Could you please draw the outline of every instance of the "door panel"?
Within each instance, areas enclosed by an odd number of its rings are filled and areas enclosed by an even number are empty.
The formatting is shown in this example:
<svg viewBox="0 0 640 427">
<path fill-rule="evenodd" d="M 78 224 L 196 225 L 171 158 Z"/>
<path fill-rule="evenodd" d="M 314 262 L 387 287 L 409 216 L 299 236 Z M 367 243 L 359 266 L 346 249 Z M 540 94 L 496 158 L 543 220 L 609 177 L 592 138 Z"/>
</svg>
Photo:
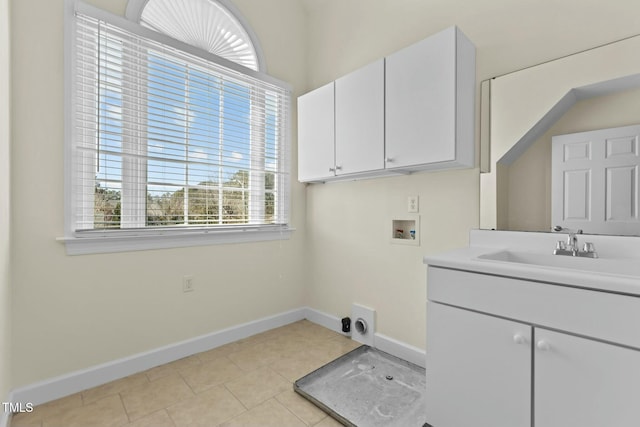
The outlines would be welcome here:
<svg viewBox="0 0 640 427">
<path fill-rule="evenodd" d="M 435 427 L 531 427 L 531 326 L 436 303 L 428 302 L 427 311 L 427 422 Z"/>
<path fill-rule="evenodd" d="M 536 349 L 534 353 L 535 365 L 534 369 L 535 399 L 535 427 L 635 427 L 640 425 L 640 351 L 633 350 L 592 340 L 536 328 L 535 335 Z"/>
</svg>

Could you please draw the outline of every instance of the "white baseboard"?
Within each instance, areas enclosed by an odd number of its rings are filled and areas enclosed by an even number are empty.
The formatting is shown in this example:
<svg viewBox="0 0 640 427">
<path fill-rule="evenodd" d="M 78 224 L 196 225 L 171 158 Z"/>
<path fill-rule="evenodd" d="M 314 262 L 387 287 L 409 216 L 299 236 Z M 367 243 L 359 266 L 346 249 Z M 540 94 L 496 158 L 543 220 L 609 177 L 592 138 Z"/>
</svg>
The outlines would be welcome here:
<svg viewBox="0 0 640 427">
<path fill-rule="evenodd" d="M 9 412 L 5 412 L 3 408 L 0 412 L 0 427 L 7 427 L 9 426 L 9 422 L 11 415 Z M 5 402 L 9 402 L 9 400 L 5 400 Z"/>
<path fill-rule="evenodd" d="M 424 350 L 399 341 L 382 334 L 376 333 L 374 337 L 374 344 L 376 348 L 380 350 L 424 368 L 426 361 L 426 354 Z"/>
<path fill-rule="evenodd" d="M 341 332 L 341 321 L 338 317 L 307 307 L 304 307 L 281 313 L 173 344 L 64 375 L 13 390 L 7 401 L 29 403 L 37 405 L 51 401 L 167 363 L 208 350 L 272 329 L 305 319 L 336 332 L 346 335 Z M 425 352 L 417 348 L 383 335 L 376 333 L 374 341 L 377 348 L 395 356 L 424 367 L 425 363 Z M 7 427 L 9 418 L 9 414 L 1 414 L 0 427 Z"/>
<path fill-rule="evenodd" d="M 209 350 L 262 332 L 304 319 L 307 309 L 299 308 L 201 336 L 135 355 L 60 376 L 13 390 L 9 401 L 16 402 L 28 402 L 37 405 L 61 398 L 130 375 L 201 352 Z"/>
<path fill-rule="evenodd" d="M 309 307 L 305 307 L 305 313 L 306 319 L 314 323 L 324 327 L 333 331 L 347 336 L 351 334 L 346 334 L 342 332 L 342 327 L 341 318 L 333 315 L 328 314 L 318 310 L 313 309 Z"/>
<path fill-rule="evenodd" d="M 410 345 L 379 333 L 374 333 L 374 347 L 380 350 L 425 368 L 426 354 L 424 350 Z M 341 334 L 341 319 L 335 316 L 307 307 L 306 308 L 306 318 L 311 321 Z"/>
</svg>

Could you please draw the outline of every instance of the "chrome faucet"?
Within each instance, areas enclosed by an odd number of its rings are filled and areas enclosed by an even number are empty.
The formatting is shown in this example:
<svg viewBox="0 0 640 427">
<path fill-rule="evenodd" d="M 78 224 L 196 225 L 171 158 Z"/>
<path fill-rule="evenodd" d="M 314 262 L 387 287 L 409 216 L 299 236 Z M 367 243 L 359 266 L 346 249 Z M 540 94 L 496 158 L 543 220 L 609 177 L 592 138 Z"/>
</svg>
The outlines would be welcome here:
<svg viewBox="0 0 640 427">
<path fill-rule="evenodd" d="M 577 235 L 582 234 L 582 230 L 573 230 L 558 226 L 554 226 L 552 231 L 567 233 L 568 235 L 566 243 L 560 239 L 557 243 L 553 255 L 561 255 L 583 257 L 594 258 L 598 258 L 598 256 L 593 243 L 589 242 L 585 243 L 581 251 L 579 247 Z"/>
</svg>

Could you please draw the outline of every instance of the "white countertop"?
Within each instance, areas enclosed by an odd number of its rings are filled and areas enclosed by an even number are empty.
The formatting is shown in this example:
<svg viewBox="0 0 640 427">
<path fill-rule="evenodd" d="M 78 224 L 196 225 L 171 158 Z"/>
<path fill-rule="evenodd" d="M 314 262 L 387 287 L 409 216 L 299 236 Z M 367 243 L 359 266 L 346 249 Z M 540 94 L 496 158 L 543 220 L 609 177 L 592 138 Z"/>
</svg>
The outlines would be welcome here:
<svg viewBox="0 0 640 427">
<path fill-rule="evenodd" d="M 505 250 L 544 254 L 552 254 L 556 241 L 562 239 L 564 235 L 548 233 L 511 232 L 497 231 L 473 230 L 470 236 L 470 246 L 440 254 L 425 256 L 424 263 L 432 266 L 448 268 L 557 284 L 632 295 L 640 297 L 640 277 L 629 273 L 618 273 L 627 270 L 637 270 L 637 266 L 640 261 L 640 237 L 595 236 L 579 235 L 580 242 L 593 242 L 600 256 L 598 259 L 568 259 L 569 264 L 574 264 L 571 268 L 556 267 L 478 258 Z M 597 272 L 598 264 L 606 265 L 609 270 L 617 273 Z M 588 270 L 581 269 L 580 265 L 590 265 Z M 616 272 L 616 266 L 620 267 Z"/>
</svg>

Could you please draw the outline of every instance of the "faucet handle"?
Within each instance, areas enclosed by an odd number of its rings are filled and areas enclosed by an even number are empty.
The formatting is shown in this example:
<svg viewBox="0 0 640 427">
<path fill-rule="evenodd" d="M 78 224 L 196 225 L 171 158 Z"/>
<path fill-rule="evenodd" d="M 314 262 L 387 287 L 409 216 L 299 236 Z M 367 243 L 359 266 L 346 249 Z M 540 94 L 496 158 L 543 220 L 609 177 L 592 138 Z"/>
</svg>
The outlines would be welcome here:
<svg viewBox="0 0 640 427">
<path fill-rule="evenodd" d="M 585 242 L 584 244 L 583 251 L 587 253 L 595 253 L 595 247 L 593 243 L 591 242 Z"/>
<path fill-rule="evenodd" d="M 583 234 L 583 230 L 581 229 L 574 230 L 560 226 L 561 225 L 557 225 L 553 227 L 552 230 L 556 232 L 561 232 L 569 234 Z"/>
<path fill-rule="evenodd" d="M 556 249 L 559 250 L 565 250 L 566 248 L 566 243 L 562 240 L 558 240 L 556 244 Z"/>
</svg>

